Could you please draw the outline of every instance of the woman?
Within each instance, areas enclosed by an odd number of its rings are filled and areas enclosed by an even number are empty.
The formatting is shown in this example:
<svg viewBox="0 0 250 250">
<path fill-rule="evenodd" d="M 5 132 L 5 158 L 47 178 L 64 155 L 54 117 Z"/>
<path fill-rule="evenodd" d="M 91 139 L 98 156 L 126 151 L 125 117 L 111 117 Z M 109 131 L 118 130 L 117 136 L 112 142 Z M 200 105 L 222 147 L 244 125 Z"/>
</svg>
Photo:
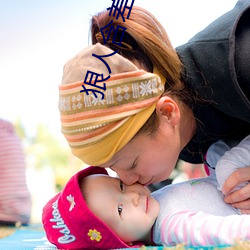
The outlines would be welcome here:
<svg viewBox="0 0 250 250">
<path fill-rule="evenodd" d="M 93 46 L 81 52 L 65 65 L 62 85 L 60 87 L 60 106 L 62 126 L 62 130 L 72 149 L 72 152 L 87 164 L 110 168 L 117 172 L 121 179 L 128 185 L 137 182 L 146 185 L 167 179 L 179 158 L 194 163 L 202 163 L 204 155 L 210 145 L 220 139 L 234 139 L 241 140 L 250 133 L 249 70 L 250 58 L 249 40 L 250 36 L 250 0 L 239 1 L 233 10 L 227 13 L 198 34 L 186 44 L 174 50 L 163 27 L 149 12 L 134 6 L 128 19 L 128 10 L 124 13 L 125 21 L 109 15 L 109 11 L 103 12 L 93 17 L 91 26 Z M 104 100 L 89 94 L 85 88 L 79 93 L 82 82 L 87 83 L 85 77 L 87 70 L 98 73 L 102 79 L 107 79 L 106 86 L 106 96 Z M 250 202 L 249 198 L 250 184 L 246 187 L 227 196 L 224 200 L 241 209 L 250 209 Z M 235 172 L 229 177 L 225 184 L 225 189 L 229 193 L 232 188 L 240 182 L 250 180 L 250 166 Z M 109 71 L 102 60 L 98 60 L 96 56 L 113 55 L 104 58 L 109 67 Z M 114 28 L 108 36 L 103 27 L 107 29 L 111 21 Z M 125 28 L 119 31 L 115 34 L 115 29 L 118 25 Z M 164 91 L 161 91 L 161 84 L 164 84 Z M 110 79 L 102 77 L 110 75 Z"/>
</svg>

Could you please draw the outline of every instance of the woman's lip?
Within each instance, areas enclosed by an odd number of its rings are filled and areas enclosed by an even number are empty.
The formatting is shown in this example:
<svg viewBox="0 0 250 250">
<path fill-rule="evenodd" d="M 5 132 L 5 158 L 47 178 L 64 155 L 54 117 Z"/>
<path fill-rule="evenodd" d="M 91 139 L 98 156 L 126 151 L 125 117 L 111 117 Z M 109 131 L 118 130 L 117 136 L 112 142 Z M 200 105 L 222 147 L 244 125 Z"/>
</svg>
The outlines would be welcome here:
<svg viewBox="0 0 250 250">
<path fill-rule="evenodd" d="M 149 181 L 143 184 L 145 186 L 147 186 L 151 184 L 152 182 L 153 176 Z"/>
</svg>

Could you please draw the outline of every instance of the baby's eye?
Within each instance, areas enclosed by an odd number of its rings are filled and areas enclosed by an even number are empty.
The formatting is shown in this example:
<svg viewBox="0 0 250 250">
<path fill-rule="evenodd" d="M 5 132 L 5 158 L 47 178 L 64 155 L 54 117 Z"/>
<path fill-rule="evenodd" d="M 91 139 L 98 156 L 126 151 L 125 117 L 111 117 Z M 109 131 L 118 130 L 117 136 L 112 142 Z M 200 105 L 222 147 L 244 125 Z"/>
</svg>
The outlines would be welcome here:
<svg viewBox="0 0 250 250">
<path fill-rule="evenodd" d="M 123 204 L 119 204 L 118 207 L 118 214 L 121 215 L 123 208 Z"/>
<path fill-rule="evenodd" d="M 121 191 L 124 191 L 124 185 L 122 181 L 120 179 L 120 187 Z"/>
</svg>

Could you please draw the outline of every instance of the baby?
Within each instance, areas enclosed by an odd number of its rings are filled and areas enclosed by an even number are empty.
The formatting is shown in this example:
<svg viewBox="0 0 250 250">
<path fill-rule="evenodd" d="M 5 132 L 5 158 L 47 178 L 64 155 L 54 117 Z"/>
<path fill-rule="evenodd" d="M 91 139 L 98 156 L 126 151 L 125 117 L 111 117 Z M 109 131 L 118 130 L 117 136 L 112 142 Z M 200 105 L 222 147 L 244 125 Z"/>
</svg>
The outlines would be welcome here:
<svg viewBox="0 0 250 250">
<path fill-rule="evenodd" d="M 220 166 L 222 165 L 225 174 L 225 164 L 228 164 L 228 174 L 242 166 L 246 166 L 245 162 L 250 159 L 250 135 L 240 143 L 224 154 L 216 165 L 216 173 L 219 177 L 217 182 L 214 171 L 210 168 L 210 177 L 196 179 L 181 183 L 167 186 L 151 194 L 149 190 L 140 184 L 134 184 L 130 186 L 124 185 L 119 178 L 109 177 L 105 169 L 97 167 L 89 167 L 79 172 L 70 179 L 62 191 L 49 201 L 44 208 L 42 221 L 49 241 L 61 249 L 102 249 L 131 248 L 143 245 L 174 245 L 181 243 L 191 246 L 200 246 L 226 244 L 232 244 L 237 239 L 245 240 L 250 238 L 250 215 L 243 215 L 237 210 L 223 201 L 224 196 L 220 190 L 223 186 L 222 180 L 228 177 L 220 175 Z M 216 152 L 223 152 L 229 149 L 227 144 L 219 140 L 208 152 L 207 159 L 209 165 L 213 165 L 221 155 Z"/>
</svg>

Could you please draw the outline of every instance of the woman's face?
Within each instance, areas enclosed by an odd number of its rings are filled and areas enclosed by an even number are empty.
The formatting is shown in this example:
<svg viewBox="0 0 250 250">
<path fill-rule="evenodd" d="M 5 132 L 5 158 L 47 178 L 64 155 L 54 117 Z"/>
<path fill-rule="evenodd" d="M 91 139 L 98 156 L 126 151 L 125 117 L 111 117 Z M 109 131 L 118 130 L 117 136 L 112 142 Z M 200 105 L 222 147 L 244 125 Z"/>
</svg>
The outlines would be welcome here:
<svg viewBox="0 0 250 250">
<path fill-rule="evenodd" d="M 119 151 L 114 156 L 111 160 L 106 163 L 101 165 L 101 167 L 109 168 L 115 171 L 124 183 L 128 185 L 138 182 L 144 185 L 148 185 L 152 183 L 156 183 L 167 179 L 170 175 L 176 164 L 181 148 L 181 142 L 178 130 L 175 126 L 170 126 L 166 123 L 161 123 L 155 135 L 152 136 L 144 134 L 138 135 Z"/>
</svg>

